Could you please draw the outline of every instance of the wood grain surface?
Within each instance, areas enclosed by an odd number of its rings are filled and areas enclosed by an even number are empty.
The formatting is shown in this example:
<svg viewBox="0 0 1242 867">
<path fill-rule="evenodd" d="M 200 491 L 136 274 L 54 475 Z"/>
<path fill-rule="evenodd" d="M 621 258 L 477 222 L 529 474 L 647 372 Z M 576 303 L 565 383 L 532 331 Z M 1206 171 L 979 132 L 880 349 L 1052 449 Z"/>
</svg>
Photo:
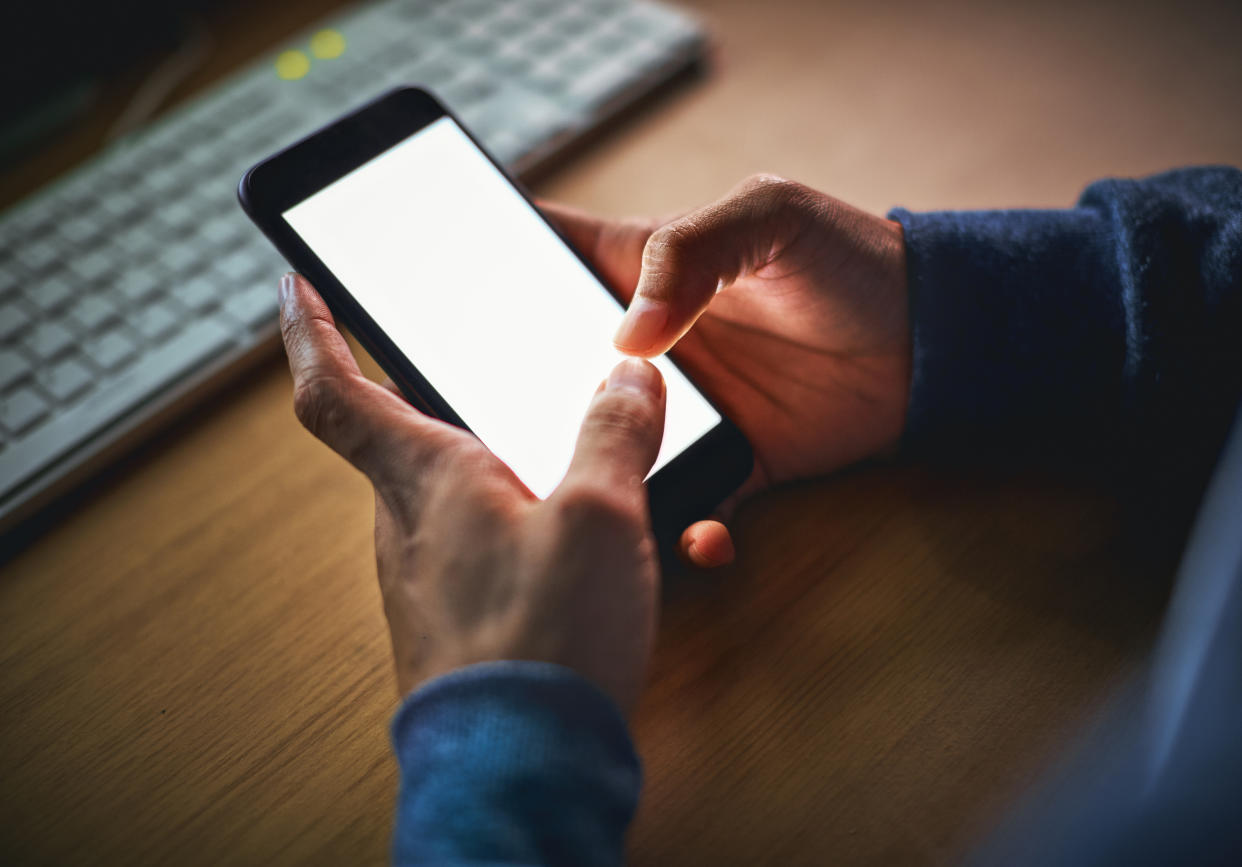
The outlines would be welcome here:
<svg viewBox="0 0 1242 867">
<path fill-rule="evenodd" d="M 740 562 L 722 573 L 670 580 L 650 687 L 633 722 L 648 780 L 631 841 L 632 864 L 938 864 L 956 861 L 1138 668 L 1156 630 L 1171 560 L 1130 556 L 1120 498 L 1086 483 L 1029 473 L 965 475 L 921 467 L 879 464 L 763 495 L 736 516 Z M 355 864 L 385 860 L 395 782 L 385 726 L 397 702 L 371 552 L 371 497 L 364 481 L 296 426 L 284 362 L 274 356 L 104 475 L 2 568 L 0 595 L 0 862 L 7 864 Z M 696 206 L 758 169 L 784 173 L 871 209 L 1067 205 L 1089 179 L 1203 162 L 1242 163 L 1242 64 L 1235 44 L 1242 14 L 1223 5 L 912 3 L 731 2 L 693 3 L 713 30 L 716 52 L 707 77 L 631 116 L 538 181 L 537 192 L 608 213 L 665 212 Z M 335 4 L 225 5 L 208 22 L 231 36 L 179 95 L 187 95 Z M 0 178 L 6 202 L 90 152 L 140 72 L 118 80 L 84 126 Z"/>
</svg>

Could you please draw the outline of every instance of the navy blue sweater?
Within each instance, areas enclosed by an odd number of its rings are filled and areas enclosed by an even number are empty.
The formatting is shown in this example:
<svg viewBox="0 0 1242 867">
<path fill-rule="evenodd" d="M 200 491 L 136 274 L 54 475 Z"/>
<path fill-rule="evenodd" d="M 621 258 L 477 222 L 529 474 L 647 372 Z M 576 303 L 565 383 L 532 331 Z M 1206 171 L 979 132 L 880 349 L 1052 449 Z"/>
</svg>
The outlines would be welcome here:
<svg viewBox="0 0 1242 867">
<path fill-rule="evenodd" d="M 1143 180 L 1105 180 L 1089 187 L 1073 210 L 891 213 L 905 228 L 913 344 L 913 381 L 904 446 L 910 454 L 941 461 L 983 456 L 1006 461 L 1038 459 L 1117 470 L 1154 487 L 1171 481 L 1200 489 L 1220 453 L 1242 393 L 1242 173 L 1228 167 L 1176 171 Z M 1222 456 L 1183 563 L 1150 684 L 1139 709 L 1107 730 L 1110 762 L 1063 777 L 1046 797 L 1009 822 L 978 856 L 981 863 L 1220 863 L 1242 848 L 1242 823 L 1235 821 L 1242 793 L 1242 696 L 1242 428 Z M 470 666 L 425 685 L 408 698 L 392 723 L 393 740 L 401 771 L 393 859 L 400 864 L 618 864 L 641 787 L 640 766 L 621 715 L 597 688 L 567 669 L 538 663 L 504 662 Z"/>
</svg>

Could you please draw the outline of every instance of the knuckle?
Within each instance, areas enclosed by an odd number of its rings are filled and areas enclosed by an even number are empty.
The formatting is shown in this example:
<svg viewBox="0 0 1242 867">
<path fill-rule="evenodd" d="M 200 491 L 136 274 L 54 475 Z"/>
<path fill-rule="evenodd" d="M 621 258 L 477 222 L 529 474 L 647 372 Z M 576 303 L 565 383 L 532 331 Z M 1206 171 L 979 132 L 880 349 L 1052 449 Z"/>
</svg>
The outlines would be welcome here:
<svg viewBox="0 0 1242 867">
<path fill-rule="evenodd" d="M 739 193 L 739 198 L 771 208 L 777 209 L 791 207 L 798 207 L 807 203 L 814 197 L 814 191 L 803 184 L 774 174 L 763 173 L 751 176 L 743 184 Z"/>
<path fill-rule="evenodd" d="M 319 437 L 338 422 L 341 414 L 342 390 L 340 382 L 334 377 L 323 375 L 313 375 L 296 383 L 293 396 L 293 404 L 296 418 L 310 431 Z"/>
<path fill-rule="evenodd" d="M 742 182 L 738 194 L 745 196 L 753 196 L 770 197 L 786 195 L 802 185 L 780 175 L 771 174 L 767 171 L 760 171 L 762 173 L 751 175 Z"/>
<path fill-rule="evenodd" d="M 635 392 L 621 390 L 614 392 L 603 392 L 585 423 L 592 433 L 630 440 L 644 435 L 655 427 L 657 420 L 657 411 L 652 401 Z"/>
<path fill-rule="evenodd" d="M 744 180 L 740 188 L 740 193 L 753 195 L 758 194 L 769 195 L 780 192 L 791 186 L 797 186 L 794 182 L 780 175 L 762 172 L 751 175 Z"/>
<path fill-rule="evenodd" d="M 648 240 L 644 251 L 645 255 L 645 260 L 650 261 L 658 258 L 666 260 L 679 254 L 683 251 L 689 238 L 689 232 L 685 224 L 685 217 L 683 219 L 660 227 L 652 233 Z"/>
<path fill-rule="evenodd" d="M 700 234 L 698 221 L 695 214 L 691 214 L 660 227 L 653 235 L 653 240 L 661 247 L 675 251 L 683 249 L 693 243 Z"/>
<path fill-rule="evenodd" d="M 759 174 L 751 177 L 744 183 L 737 198 L 739 209 L 749 214 L 752 220 L 758 220 L 770 226 L 780 227 L 783 232 L 795 231 L 808 220 L 820 220 L 824 215 L 826 205 L 831 201 L 829 197 L 803 184 L 772 174 Z"/>
<path fill-rule="evenodd" d="M 562 517 L 572 528 L 598 527 L 615 528 L 626 527 L 637 524 L 641 517 L 640 503 L 631 490 L 587 481 L 579 481 L 566 484 L 559 493 L 558 507 Z M 641 490 L 640 486 L 634 490 Z"/>
<path fill-rule="evenodd" d="M 643 269 L 669 275 L 683 274 L 695 264 L 697 255 L 710 230 L 702 224 L 701 215 L 693 214 L 656 229 L 650 236 L 644 249 L 643 260 Z"/>
<path fill-rule="evenodd" d="M 296 383 L 292 402 L 295 415 L 305 428 L 356 467 L 363 470 L 365 457 L 372 451 L 377 434 L 370 426 L 351 416 L 349 396 L 351 384 L 345 379 L 327 374 L 316 374 Z"/>
</svg>

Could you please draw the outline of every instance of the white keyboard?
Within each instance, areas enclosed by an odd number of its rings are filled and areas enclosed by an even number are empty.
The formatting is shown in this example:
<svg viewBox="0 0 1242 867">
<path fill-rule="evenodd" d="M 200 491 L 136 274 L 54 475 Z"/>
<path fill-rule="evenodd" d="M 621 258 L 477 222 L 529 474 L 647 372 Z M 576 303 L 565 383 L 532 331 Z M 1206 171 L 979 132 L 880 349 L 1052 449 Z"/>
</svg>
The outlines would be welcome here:
<svg viewBox="0 0 1242 867">
<path fill-rule="evenodd" d="M 0 527 L 6 530 L 274 344 L 276 337 L 276 281 L 286 265 L 241 212 L 234 195 L 239 178 L 249 165 L 394 85 L 420 83 L 454 109 L 497 157 L 518 173 L 532 167 L 700 59 L 705 41 L 698 23 L 668 6 L 639 0 L 390 0 L 362 5 L 318 25 L 142 131 L 117 143 L 52 185 L 0 215 Z"/>
</svg>

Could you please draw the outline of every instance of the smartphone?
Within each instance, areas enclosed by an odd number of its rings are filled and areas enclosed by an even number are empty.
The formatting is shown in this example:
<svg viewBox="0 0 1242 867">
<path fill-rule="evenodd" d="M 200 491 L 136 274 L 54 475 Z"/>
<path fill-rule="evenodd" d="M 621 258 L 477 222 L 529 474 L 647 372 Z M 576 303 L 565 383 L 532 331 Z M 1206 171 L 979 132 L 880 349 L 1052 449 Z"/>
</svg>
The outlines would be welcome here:
<svg viewBox="0 0 1242 867">
<path fill-rule="evenodd" d="M 423 89 L 399 87 L 250 168 L 239 185 L 240 205 L 295 269 L 313 282 L 339 322 L 348 328 L 415 407 L 473 432 L 539 498 L 551 494 L 566 472 L 586 408 L 597 387 L 621 357 L 610 341 L 624 310 L 591 265 L 538 210 L 519 186 L 445 106 Z M 667 383 L 667 414 L 662 448 L 647 482 L 654 527 L 663 544 L 674 539 L 688 523 L 704 516 L 748 477 L 754 461 L 747 440 L 668 356 L 653 360 Z"/>
</svg>

